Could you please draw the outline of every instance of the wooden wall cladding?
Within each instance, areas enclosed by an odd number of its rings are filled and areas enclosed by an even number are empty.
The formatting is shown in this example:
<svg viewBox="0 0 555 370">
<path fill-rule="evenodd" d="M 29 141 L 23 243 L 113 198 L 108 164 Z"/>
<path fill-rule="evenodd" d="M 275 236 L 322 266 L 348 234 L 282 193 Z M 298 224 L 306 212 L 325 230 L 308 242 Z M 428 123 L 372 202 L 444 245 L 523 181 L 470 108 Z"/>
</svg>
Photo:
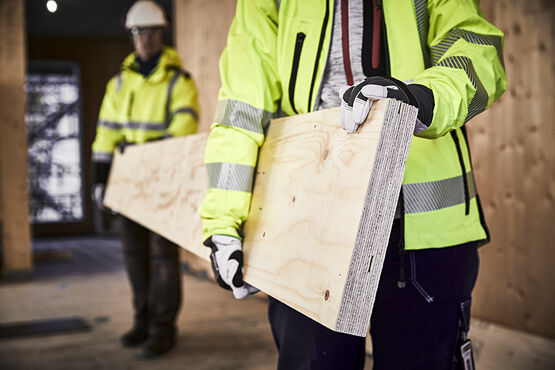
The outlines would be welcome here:
<svg viewBox="0 0 555 370">
<path fill-rule="evenodd" d="M 226 44 L 227 34 L 235 13 L 236 0 L 174 0 L 174 27 L 176 47 L 186 70 L 190 72 L 196 83 L 199 94 L 200 113 L 199 126 L 199 132 L 208 130 L 213 121 L 217 103 L 218 92 L 221 86 L 219 72 L 219 58 Z"/>
<path fill-rule="evenodd" d="M 555 2 L 536 0 L 483 0 L 481 4 L 485 17 L 505 33 L 504 59 L 508 76 L 508 90 L 489 110 L 472 120 L 468 127 L 477 183 L 493 242 L 480 250 L 481 262 L 479 279 L 474 294 L 473 312 L 476 316 L 509 326 L 555 338 L 555 202 L 555 146 L 554 101 L 555 91 L 554 78 L 555 64 L 553 53 Z"/>
<path fill-rule="evenodd" d="M 477 183 L 492 236 L 492 243 L 481 249 L 481 270 L 474 296 L 473 312 L 476 316 L 519 329 L 555 337 L 555 296 L 554 292 L 555 280 L 555 229 L 553 225 L 555 217 L 555 151 L 551 142 L 555 139 L 554 110 L 554 64 L 553 51 L 555 2 L 548 0 L 482 0 L 480 4 L 486 18 L 505 32 L 505 60 L 509 81 L 508 91 L 490 109 L 472 120 L 468 127 Z M 234 14 L 235 0 L 175 0 L 175 16 L 176 44 L 186 67 L 193 74 L 199 87 L 201 110 L 200 131 L 208 130 L 214 114 L 219 86 L 218 60 L 225 43 L 228 29 Z"/>
<path fill-rule="evenodd" d="M 0 196 L 2 207 L 2 270 L 5 275 L 29 274 L 32 268 L 30 234 L 28 216 L 27 149 L 26 129 L 24 120 L 25 102 L 25 97 L 23 88 L 25 68 L 25 44 L 24 2 L 17 0 L 1 0 L 0 5 L 0 139 Z"/>
</svg>

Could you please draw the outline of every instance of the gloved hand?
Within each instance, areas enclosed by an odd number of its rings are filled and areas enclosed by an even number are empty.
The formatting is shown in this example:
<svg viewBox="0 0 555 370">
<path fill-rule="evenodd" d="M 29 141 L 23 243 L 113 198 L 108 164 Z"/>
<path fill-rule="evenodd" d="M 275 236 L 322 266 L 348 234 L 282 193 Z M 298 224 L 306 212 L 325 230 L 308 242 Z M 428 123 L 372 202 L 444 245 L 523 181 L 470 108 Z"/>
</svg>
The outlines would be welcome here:
<svg viewBox="0 0 555 370">
<path fill-rule="evenodd" d="M 91 197 L 93 201 L 93 202 L 97 207 L 99 210 L 103 211 L 106 209 L 103 204 L 104 197 L 105 193 L 105 184 L 101 183 L 97 183 L 92 186 L 91 191 Z"/>
<path fill-rule="evenodd" d="M 407 85 L 397 79 L 391 78 L 372 76 L 352 86 L 344 86 L 340 89 L 341 107 L 340 114 L 342 127 L 348 133 L 354 133 L 358 128 L 367 118 L 371 107 L 374 101 L 386 98 L 391 98 L 405 102 L 418 108 L 419 110 L 415 133 L 421 132 L 431 124 L 434 105 L 434 100 L 432 91 L 426 87 L 419 84 Z"/>
<path fill-rule="evenodd" d="M 240 240 L 234 237 L 223 235 L 213 235 L 204 242 L 205 245 L 211 248 L 212 252 L 210 256 L 212 267 L 216 280 L 221 287 L 232 291 L 235 298 L 240 299 L 245 298 L 247 295 L 256 293 L 258 290 L 243 281 L 243 259 L 242 244 Z"/>
</svg>

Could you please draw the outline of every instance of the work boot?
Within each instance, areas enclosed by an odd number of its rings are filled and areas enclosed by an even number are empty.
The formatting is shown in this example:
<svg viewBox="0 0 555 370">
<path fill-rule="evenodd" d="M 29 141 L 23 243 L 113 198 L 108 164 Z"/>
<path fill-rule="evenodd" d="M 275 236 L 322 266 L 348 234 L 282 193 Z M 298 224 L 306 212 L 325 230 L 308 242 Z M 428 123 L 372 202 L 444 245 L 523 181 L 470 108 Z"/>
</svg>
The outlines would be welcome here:
<svg viewBox="0 0 555 370">
<path fill-rule="evenodd" d="M 142 359 L 151 359 L 162 355 L 167 352 L 174 347 L 175 343 L 175 336 L 163 336 L 155 335 L 150 337 L 149 337 L 144 348 L 142 352 L 138 354 L 138 357 Z"/>
<path fill-rule="evenodd" d="M 126 348 L 138 346 L 139 345 L 146 341 L 148 337 L 148 333 L 147 326 L 143 325 L 135 324 L 131 330 L 122 335 L 120 339 L 122 346 Z"/>
</svg>

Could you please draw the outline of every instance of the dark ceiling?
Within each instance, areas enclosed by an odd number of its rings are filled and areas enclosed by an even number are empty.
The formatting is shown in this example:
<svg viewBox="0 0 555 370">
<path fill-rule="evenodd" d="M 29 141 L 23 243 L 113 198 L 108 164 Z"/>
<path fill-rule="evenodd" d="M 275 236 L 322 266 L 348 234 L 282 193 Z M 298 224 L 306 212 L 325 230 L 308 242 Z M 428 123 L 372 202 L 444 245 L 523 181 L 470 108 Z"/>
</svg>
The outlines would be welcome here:
<svg viewBox="0 0 555 370">
<path fill-rule="evenodd" d="M 27 0 L 26 5 L 28 34 L 32 36 L 55 37 L 69 37 L 73 38 L 84 37 L 128 37 L 123 25 L 124 25 L 126 12 L 136 0 L 56 0 L 59 9 L 54 13 L 50 13 L 46 7 L 47 0 Z M 171 23 L 171 0 L 157 0 L 165 9 Z"/>
</svg>

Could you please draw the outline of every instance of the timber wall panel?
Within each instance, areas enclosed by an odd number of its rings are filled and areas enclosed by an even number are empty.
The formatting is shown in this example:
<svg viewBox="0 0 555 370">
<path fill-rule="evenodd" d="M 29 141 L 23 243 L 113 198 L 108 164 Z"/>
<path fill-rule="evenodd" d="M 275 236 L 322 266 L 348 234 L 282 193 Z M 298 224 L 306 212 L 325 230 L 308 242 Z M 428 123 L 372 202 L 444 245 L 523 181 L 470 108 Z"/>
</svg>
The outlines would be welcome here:
<svg viewBox="0 0 555 370">
<path fill-rule="evenodd" d="M 486 18 L 505 32 L 504 58 L 508 77 L 508 88 L 505 94 L 487 111 L 471 121 L 468 126 L 477 183 L 493 242 L 480 250 L 481 264 L 478 283 L 474 296 L 473 313 L 477 316 L 519 329 L 555 337 L 555 271 L 553 267 L 555 263 L 555 162 L 554 85 L 555 67 L 553 53 L 555 2 L 536 0 L 489 0 L 480 2 Z"/>
<path fill-rule="evenodd" d="M 10 275 L 30 272 L 32 268 L 30 238 L 30 231 L 28 219 L 27 151 L 26 131 L 24 119 L 25 103 L 25 97 L 23 88 L 25 68 L 25 43 L 24 2 L 19 0 L 1 0 L 0 5 L 0 138 L 0 196 L 2 207 L 2 269 L 4 274 Z"/>
</svg>

